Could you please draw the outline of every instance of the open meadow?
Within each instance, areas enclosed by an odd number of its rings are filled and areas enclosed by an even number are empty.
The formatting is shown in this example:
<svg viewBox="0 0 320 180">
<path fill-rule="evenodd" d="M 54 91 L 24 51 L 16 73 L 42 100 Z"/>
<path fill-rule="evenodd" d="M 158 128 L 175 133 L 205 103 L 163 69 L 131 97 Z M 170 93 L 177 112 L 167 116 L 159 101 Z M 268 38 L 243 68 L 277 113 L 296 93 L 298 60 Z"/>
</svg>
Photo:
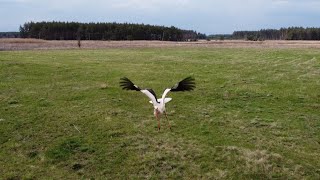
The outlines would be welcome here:
<svg viewBox="0 0 320 180">
<path fill-rule="evenodd" d="M 128 48 L 90 49 L 7 51 L 0 51 L 0 179 L 137 179 L 141 178 L 152 179 L 181 179 L 268 179 L 272 178 L 287 179 L 320 179 L 320 50 L 316 48 L 289 48 L 207 47 L 150 47 Z M 159 97 L 165 87 L 170 87 L 190 74 L 196 79 L 196 90 L 189 92 L 172 92 L 167 95 L 174 99 L 167 104 L 168 117 L 173 127 L 171 132 L 162 120 L 162 129 L 157 132 L 157 123 L 153 115 L 153 108 L 146 96 L 139 92 L 121 90 L 119 83 L 120 78 L 126 76 L 141 87 L 152 87 Z"/>
</svg>

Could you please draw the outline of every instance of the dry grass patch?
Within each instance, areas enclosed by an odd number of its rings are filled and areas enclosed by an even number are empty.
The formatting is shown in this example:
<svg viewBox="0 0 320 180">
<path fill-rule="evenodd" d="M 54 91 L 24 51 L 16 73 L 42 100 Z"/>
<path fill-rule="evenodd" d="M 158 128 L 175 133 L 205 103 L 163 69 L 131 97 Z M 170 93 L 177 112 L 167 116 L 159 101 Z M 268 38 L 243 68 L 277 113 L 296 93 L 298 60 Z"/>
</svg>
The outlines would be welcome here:
<svg viewBox="0 0 320 180">
<path fill-rule="evenodd" d="M 46 40 L 38 39 L 33 39 L 25 38 L 27 39 L 19 38 L 2 38 L 4 39 L 0 39 L 0 43 L 18 43 L 16 44 L 20 43 L 24 44 L 31 43 L 44 43 L 48 42 Z"/>
<path fill-rule="evenodd" d="M 147 136 L 141 135 L 134 138 L 134 143 L 133 147 L 139 152 L 139 160 L 136 164 L 140 167 L 138 177 L 141 178 L 149 178 L 151 177 L 164 178 L 164 179 L 176 177 L 182 178 L 191 177 L 198 178 L 202 177 L 201 172 L 200 164 L 195 163 L 197 158 L 201 156 L 201 151 L 202 151 L 197 143 L 180 138 L 175 137 L 171 137 L 171 133 L 162 134 L 163 132 L 157 136 L 153 136 L 153 138 Z"/>
<path fill-rule="evenodd" d="M 304 167 L 298 164 L 294 164 L 293 161 L 284 158 L 282 155 L 264 150 L 255 149 L 255 150 L 234 146 L 221 146 L 216 148 L 216 161 L 224 161 L 228 163 L 230 167 L 234 166 L 233 172 L 229 170 L 230 171 L 225 172 L 230 178 L 236 174 L 240 177 L 245 178 L 261 178 L 266 179 L 279 178 L 300 179 L 305 175 L 305 171 Z M 232 172 L 233 174 L 227 173 Z"/>
<path fill-rule="evenodd" d="M 256 49 L 269 48 L 320 48 L 320 44 L 319 41 L 267 41 L 259 42 L 240 40 L 209 41 L 185 42 L 159 41 L 147 41 L 143 40 L 127 41 L 100 41 L 82 40 L 81 43 L 81 49 L 89 49 L 112 48 L 169 48 L 167 47 L 176 48 L 184 47 L 191 48 L 252 48 Z M 0 39 L 0 50 L 29 50 L 62 49 L 79 49 L 76 40 L 54 40 L 50 41 L 35 39 L 8 38 L 6 39 Z M 31 44 L 39 44 L 38 46 Z"/>
</svg>

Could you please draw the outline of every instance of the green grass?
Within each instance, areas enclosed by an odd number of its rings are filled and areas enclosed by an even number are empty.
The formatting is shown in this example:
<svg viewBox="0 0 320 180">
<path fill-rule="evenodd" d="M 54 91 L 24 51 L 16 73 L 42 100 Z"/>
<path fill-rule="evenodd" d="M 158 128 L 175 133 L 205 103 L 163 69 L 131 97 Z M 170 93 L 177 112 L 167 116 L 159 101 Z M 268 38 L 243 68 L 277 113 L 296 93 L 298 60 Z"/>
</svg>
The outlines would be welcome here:
<svg viewBox="0 0 320 180">
<path fill-rule="evenodd" d="M 156 49 L 69 50 L 0 52 L 0 179 L 88 179 L 113 178 L 132 179 L 145 178 L 149 179 L 170 178 L 201 179 L 199 178 L 258 179 L 278 178 L 283 179 L 320 179 L 320 51 L 316 49 L 222 49 L 200 48 Z M 153 109 L 146 96 L 138 92 L 120 90 L 119 85 L 120 77 L 126 76 L 142 87 L 152 87 L 159 95 L 163 90 L 189 75 L 195 77 L 197 85 L 196 91 L 180 93 L 168 93 L 173 99 L 167 106 L 168 115 L 174 130 L 169 130 L 163 120 L 161 132 L 157 132 L 157 123 L 153 115 Z"/>
</svg>

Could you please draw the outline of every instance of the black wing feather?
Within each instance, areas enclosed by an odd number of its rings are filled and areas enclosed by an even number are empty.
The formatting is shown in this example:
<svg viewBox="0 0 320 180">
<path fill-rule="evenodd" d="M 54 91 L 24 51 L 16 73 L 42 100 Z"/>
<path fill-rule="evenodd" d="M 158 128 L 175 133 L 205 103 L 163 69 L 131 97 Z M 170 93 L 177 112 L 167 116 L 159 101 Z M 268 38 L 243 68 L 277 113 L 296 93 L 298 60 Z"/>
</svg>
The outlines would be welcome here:
<svg viewBox="0 0 320 180">
<path fill-rule="evenodd" d="M 190 91 L 194 89 L 195 87 L 195 79 L 192 77 L 188 77 L 186 78 L 174 85 L 171 89 L 171 91 Z"/>
<path fill-rule="evenodd" d="M 134 90 L 138 91 L 142 90 L 131 81 L 126 77 L 122 77 L 124 78 L 120 78 L 120 88 L 121 86 L 123 90 Z"/>
</svg>

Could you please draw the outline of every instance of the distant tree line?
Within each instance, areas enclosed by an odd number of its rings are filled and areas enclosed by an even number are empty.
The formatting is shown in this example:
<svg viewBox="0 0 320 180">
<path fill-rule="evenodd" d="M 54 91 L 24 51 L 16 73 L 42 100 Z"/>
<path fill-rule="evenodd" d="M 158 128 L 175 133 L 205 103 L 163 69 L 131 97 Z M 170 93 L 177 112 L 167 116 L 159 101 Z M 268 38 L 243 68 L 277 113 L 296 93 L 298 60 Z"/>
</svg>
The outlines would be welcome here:
<svg viewBox="0 0 320 180">
<path fill-rule="evenodd" d="M 311 28 L 295 27 L 291 27 L 289 28 L 282 28 L 278 30 L 276 29 L 264 29 L 257 31 L 237 31 L 233 32 L 232 37 L 234 39 L 243 39 L 256 41 L 259 40 L 320 40 L 320 28 Z"/>
<path fill-rule="evenodd" d="M 20 37 L 20 33 L 18 32 L 0 32 L 0 38 L 19 38 Z"/>
<path fill-rule="evenodd" d="M 211 35 L 208 35 L 207 38 L 209 40 L 228 40 L 232 39 L 232 35 L 230 34 L 215 34 Z"/>
<path fill-rule="evenodd" d="M 173 26 L 169 27 L 150 25 L 139 24 L 121 23 L 89 23 L 67 22 L 51 22 L 28 22 L 19 27 L 20 33 L 21 38 L 35 38 L 49 40 L 153 40 L 176 41 L 184 41 L 190 39 L 195 39 L 202 38 L 206 35 L 190 30 L 185 30 L 179 29 Z"/>
</svg>

